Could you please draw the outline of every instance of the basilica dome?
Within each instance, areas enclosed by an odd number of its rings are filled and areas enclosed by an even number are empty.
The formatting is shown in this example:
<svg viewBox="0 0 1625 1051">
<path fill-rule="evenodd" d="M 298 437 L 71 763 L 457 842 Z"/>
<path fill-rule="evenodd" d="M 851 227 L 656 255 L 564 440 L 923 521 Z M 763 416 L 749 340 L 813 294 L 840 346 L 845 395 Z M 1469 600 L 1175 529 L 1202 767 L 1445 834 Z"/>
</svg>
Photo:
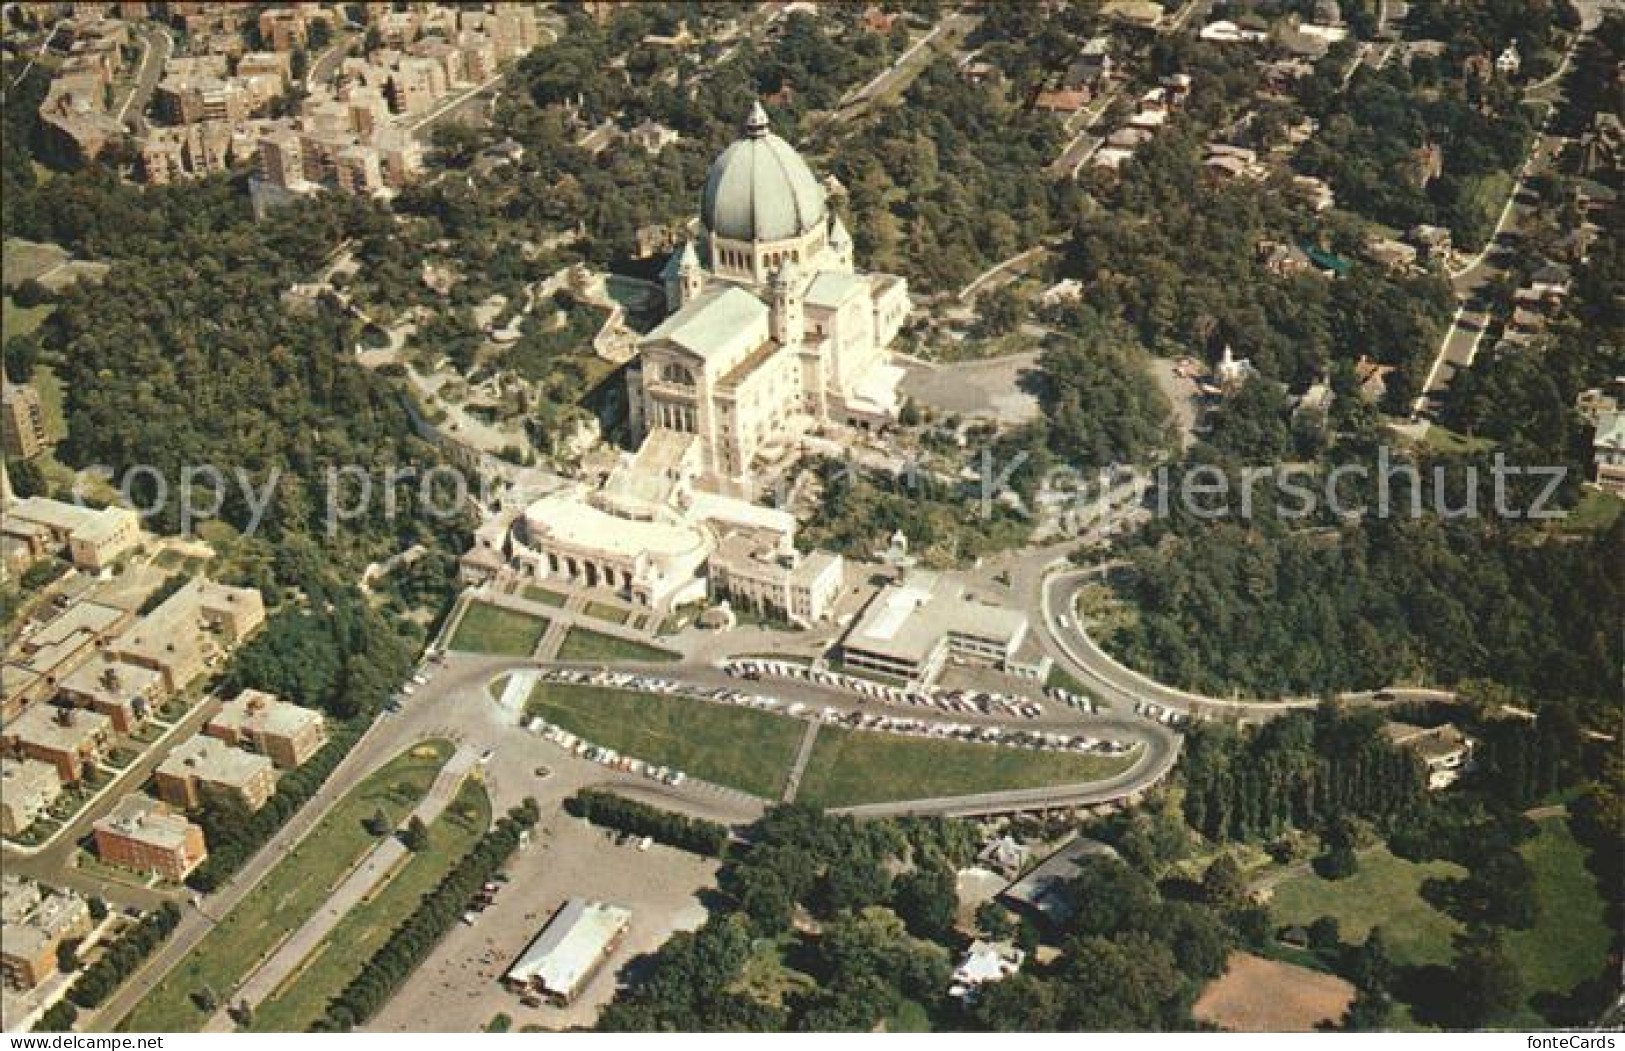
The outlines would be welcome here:
<svg viewBox="0 0 1625 1051">
<path fill-rule="evenodd" d="M 713 236 L 744 242 L 780 241 L 803 236 L 827 220 L 824 190 L 796 149 L 770 131 L 767 116 L 757 102 L 746 122 L 744 137 L 731 144 L 712 164 L 703 191 L 701 221 Z"/>
</svg>

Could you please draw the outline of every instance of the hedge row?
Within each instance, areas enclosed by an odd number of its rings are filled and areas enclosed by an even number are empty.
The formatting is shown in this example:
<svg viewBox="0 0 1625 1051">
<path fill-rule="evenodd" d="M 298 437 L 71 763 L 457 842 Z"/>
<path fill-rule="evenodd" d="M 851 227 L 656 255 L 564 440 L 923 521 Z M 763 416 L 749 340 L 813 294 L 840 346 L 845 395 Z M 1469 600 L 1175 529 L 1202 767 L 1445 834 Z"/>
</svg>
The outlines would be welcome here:
<svg viewBox="0 0 1625 1051">
<path fill-rule="evenodd" d="M 719 857 L 726 846 L 729 833 L 725 825 L 667 811 L 602 790 L 584 789 L 565 802 L 567 812 L 594 824 L 641 836 L 647 836 L 659 842 L 704 856 Z"/>
<path fill-rule="evenodd" d="M 505 864 L 519 844 L 522 832 L 534 826 L 540 814 L 534 801 L 528 799 L 502 819 L 475 844 L 368 961 L 359 974 L 329 1003 L 325 1016 L 312 1025 L 312 1031 L 346 1031 L 366 1021 L 387 1002 L 460 919 L 478 890 Z"/>
</svg>

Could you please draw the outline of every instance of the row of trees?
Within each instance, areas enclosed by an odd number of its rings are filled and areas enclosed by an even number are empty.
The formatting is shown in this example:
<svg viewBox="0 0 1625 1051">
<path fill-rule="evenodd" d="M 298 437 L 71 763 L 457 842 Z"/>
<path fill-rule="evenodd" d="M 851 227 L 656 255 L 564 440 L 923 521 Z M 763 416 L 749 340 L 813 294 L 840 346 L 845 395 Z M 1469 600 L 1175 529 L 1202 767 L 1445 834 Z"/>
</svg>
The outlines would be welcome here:
<svg viewBox="0 0 1625 1051">
<path fill-rule="evenodd" d="M 458 862 L 372 956 L 358 975 L 334 998 L 313 1031 L 346 1031 L 368 1020 L 396 992 L 444 935 L 455 925 L 480 887 L 498 872 L 516 850 L 523 835 L 535 826 L 540 813 L 534 799 L 527 799 L 502 818 Z"/>
<path fill-rule="evenodd" d="M 282 774 L 271 797 L 257 810 L 251 812 L 235 793 L 217 793 L 208 795 L 196 817 L 205 834 L 209 849 L 208 857 L 185 880 L 190 887 L 204 893 L 212 892 L 230 880 L 321 787 L 360 735 L 359 726 L 341 725 L 333 732 L 328 742 L 300 767 Z"/>
<path fill-rule="evenodd" d="M 1387 822 L 1419 808 L 1426 793 L 1426 776 L 1417 757 L 1388 743 L 1381 732 L 1382 716 L 1374 711 L 1343 712 L 1329 705 L 1312 714 L 1294 711 L 1246 734 L 1203 725 L 1192 730 L 1182 756 L 1185 785 L 1184 811 L 1190 826 L 1215 841 L 1271 838 L 1291 829 L 1319 829 L 1352 816 Z"/>
<path fill-rule="evenodd" d="M 181 919 L 179 907 L 166 901 L 158 908 L 149 912 L 106 947 L 99 958 L 82 972 L 69 988 L 65 997 L 45 1013 L 34 1028 L 39 1031 L 64 1032 L 70 1030 L 81 1008 L 88 1009 L 100 1006 L 126 978 L 170 936 Z"/>
<path fill-rule="evenodd" d="M 602 790 L 584 789 L 566 801 L 565 808 L 570 814 L 598 825 L 639 836 L 648 836 L 659 842 L 705 856 L 720 857 L 727 844 L 728 831 L 725 825 L 664 810 Z"/>
</svg>

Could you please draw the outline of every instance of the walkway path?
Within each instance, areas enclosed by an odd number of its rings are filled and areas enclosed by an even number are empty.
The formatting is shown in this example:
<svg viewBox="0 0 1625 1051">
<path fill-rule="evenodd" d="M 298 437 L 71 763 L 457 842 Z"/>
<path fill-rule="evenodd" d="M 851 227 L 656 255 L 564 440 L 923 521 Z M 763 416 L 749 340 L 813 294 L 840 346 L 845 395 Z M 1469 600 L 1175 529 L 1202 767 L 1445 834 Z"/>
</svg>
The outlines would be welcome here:
<svg viewBox="0 0 1625 1051">
<path fill-rule="evenodd" d="M 232 1004 L 246 1003 L 255 1008 L 269 998 L 330 935 L 352 908 L 372 895 L 395 874 L 409 853 L 400 837 L 392 834 L 377 846 L 333 892 L 322 909 L 285 940 L 246 980 L 230 998 Z M 430 789 L 412 813 L 427 826 L 433 823 L 449 804 L 476 761 L 475 751 L 461 747 L 440 771 Z M 235 1025 L 224 1007 L 210 1019 L 206 1032 L 231 1032 Z"/>
<path fill-rule="evenodd" d="M 787 777 L 781 801 L 785 803 L 793 802 L 798 792 L 802 777 L 811 757 L 821 723 L 815 720 L 808 722 L 796 757 Z"/>
</svg>

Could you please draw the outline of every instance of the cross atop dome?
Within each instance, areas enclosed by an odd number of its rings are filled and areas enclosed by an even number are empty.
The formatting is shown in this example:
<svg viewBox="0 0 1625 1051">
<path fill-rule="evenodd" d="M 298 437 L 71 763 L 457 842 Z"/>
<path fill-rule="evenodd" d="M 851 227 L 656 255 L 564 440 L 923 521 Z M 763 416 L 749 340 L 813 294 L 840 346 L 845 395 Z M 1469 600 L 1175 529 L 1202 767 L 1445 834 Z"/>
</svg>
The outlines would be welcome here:
<svg viewBox="0 0 1625 1051">
<path fill-rule="evenodd" d="M 759 138 L 768 134 L 770 130 L 770 121 L 759 100 L 753 101 L 751 110 L 744 123 L 744 130 L 747 136 L 753 138 Z"/>
</svg>

